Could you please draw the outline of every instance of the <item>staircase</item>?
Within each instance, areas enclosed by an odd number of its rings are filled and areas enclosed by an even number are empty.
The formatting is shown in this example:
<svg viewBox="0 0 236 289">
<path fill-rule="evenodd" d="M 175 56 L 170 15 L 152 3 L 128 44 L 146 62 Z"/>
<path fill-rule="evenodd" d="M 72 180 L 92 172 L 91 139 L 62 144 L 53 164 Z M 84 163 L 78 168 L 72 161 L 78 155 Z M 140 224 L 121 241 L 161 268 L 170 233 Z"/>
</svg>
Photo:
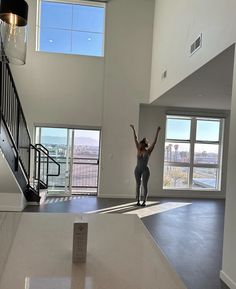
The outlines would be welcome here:
<svg viewBox="0 0 236 289">
<path fill-rule="evenodd" d="M 40 199 L 40 190 L 48 188 L 48 177 L 53 176 L 60 176 L 60 165 L 51 157 L 47 148 L 40 144 L 33 145 L 31 139 L 22 107 L 15 85 L 9 65 L 4 63 L 0 62 L 0 139 L 0 150 L 6 161 L 27 201 L 30 202 L 35 202 L 39 203 Z M 52 163 L 57 166 L 57 170 L 55 174 L 50 174 L 49 167 Z"/>
</svg>

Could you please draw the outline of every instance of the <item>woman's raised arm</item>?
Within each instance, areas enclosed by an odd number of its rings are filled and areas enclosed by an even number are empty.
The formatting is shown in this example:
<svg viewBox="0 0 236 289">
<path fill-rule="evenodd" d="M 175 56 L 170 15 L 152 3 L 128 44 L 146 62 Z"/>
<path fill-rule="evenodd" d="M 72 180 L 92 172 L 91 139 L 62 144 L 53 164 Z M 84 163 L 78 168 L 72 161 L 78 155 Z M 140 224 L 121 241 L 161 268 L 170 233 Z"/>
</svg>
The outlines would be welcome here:
<svg viewBox="0 0 236 289">
<path fill-rule="evenodd" d="M 134 139 L 137 150 L 139 149 L 139 145 L 136 133 L 134 126 L 134 125 L 131 124 L 130 126 L 133 132 Z"/>
<path fill-rule="evenodd" d="M 148 149 L 149 154 L 151 154 L 156 144 L 160 130 L 161 130 L 161 127 L 158 127 L 156 133 L 155 137 L 153 142 Z"/>
</svg>

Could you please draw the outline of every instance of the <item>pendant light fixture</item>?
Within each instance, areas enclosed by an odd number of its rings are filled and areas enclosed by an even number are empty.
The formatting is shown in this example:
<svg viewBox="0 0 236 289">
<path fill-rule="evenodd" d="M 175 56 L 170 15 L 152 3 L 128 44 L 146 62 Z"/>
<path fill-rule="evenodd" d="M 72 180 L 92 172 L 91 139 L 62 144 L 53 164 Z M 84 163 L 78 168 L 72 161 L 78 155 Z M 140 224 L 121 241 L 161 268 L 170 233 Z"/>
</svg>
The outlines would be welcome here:
<svg viewBox="0 0 236 289">
<path fill-rule="evenodd" d="M 27 39 L 27 28 L 28 8 L 28 4 L 23 0 L 0 0 L 0 39 L 1 43 L 0 52 L 1 61 L 4 62 L 16 64 L 21 65 L 25 64 L 26 57 Z"/>
</svg>

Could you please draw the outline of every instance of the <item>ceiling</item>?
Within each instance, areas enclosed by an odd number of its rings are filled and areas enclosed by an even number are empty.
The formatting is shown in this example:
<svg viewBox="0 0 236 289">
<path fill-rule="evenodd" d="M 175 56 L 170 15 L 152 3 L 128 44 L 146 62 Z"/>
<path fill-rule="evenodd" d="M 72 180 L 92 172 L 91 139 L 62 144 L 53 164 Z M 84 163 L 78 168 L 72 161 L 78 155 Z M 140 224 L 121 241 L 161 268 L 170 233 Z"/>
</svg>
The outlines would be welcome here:
<svg viewBox="0 0 236 289">
<path fill-rule="evenodd" d="M 165 93 L 152 103 L 152 105 L 176 107 L 185 107 L 229 110 L 231 106 L 232 83 L 234 59 L 234 44 L 195 72 L 173 88 Z"/>
</svg>

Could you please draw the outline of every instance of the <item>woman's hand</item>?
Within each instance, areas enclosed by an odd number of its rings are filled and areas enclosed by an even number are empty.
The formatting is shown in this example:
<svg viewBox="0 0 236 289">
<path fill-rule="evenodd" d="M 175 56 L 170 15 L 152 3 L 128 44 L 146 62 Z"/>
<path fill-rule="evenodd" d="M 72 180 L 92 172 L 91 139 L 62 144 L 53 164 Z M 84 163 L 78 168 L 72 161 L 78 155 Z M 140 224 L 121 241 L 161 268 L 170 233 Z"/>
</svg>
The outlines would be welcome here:
<svg viewBox="0 0 236 289">
<path fill-rule="evenodd" d="M 134 131 L 134 128 L 135 130 L 134 125 L 130 124 L 130 126 Z"/>
</svg>

